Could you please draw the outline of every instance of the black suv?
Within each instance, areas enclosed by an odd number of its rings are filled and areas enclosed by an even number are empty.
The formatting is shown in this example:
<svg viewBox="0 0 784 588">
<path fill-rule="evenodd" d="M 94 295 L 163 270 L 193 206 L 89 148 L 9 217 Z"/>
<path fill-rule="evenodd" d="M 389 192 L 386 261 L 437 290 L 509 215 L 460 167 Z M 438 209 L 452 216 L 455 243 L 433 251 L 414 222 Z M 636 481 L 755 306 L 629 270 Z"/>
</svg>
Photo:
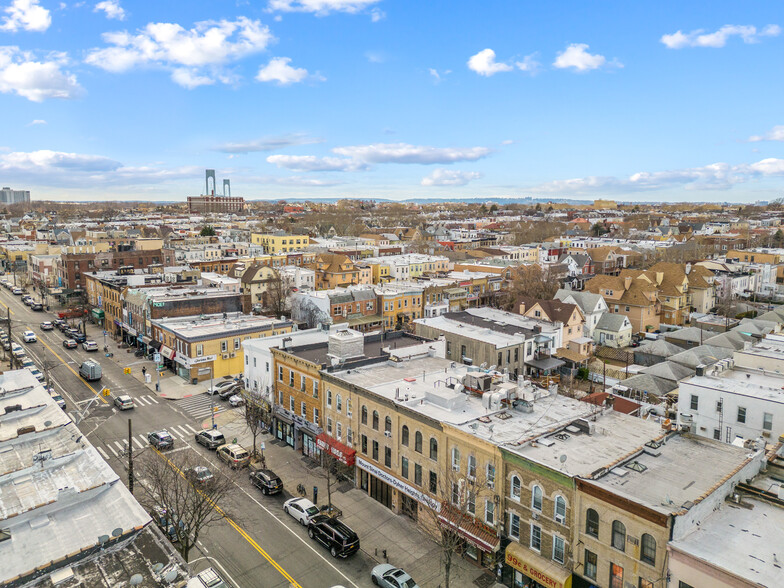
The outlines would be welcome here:
<svg viewBox="0 0 784 588">
<path fill-rule="evenodd" d="M 360 546 L 358 535 L 344 523 L 336 518 L 331 518 L 325 515 L 317 515 L 310 519 L 308 527 L 308 534 L 311 539 L 315 539 L 330 550 L 330 554 L 335 558 L 340 557 L 344 558 L 357 552 Z"/>
<path fill-rule="evenodd" d="M 268 469 L 264 469 L 252 472 L 249 475 L 250 482 L 255 486 L 260 489 L 264 495 L 276 494 L 281 492 L 283 489 L 283 484 L 280 478 L 272 471 Z"/>
</svg>

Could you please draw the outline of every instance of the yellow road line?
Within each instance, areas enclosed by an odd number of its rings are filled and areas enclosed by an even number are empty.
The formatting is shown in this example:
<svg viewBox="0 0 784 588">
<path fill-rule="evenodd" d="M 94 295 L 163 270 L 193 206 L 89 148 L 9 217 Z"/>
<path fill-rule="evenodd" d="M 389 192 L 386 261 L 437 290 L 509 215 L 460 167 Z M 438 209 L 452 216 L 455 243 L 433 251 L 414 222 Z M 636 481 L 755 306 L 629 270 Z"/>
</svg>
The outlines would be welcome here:
<svg viewBox="0 0 784 588">
<path fill-rule="evenodd" d="M 11 314 L 15 314 L 13 310 L 10 309 L 9 305 L 1 301 L 0 300 L 0 304 L 6 308 L 10 313 Z"/>
<path fill-rule="evenodd" d="M 84 383 L 86 387 L 90 390 L 105 404 L 108 404 L 105 398 L 99 395 L 99 392 L 94 389 L 78 372 L 73 369 L 69 363 L 68 363 L 56 352 L 55 352 L 42 338 L 38 340 L 59 360 L 75 375 Z"/>
<path fill-rule="evenodd" d="M 290 583 L 291 588 L 302 588 L 300 584 L 284 569 L 241 527 L 222 510 L 214 501 L 207 497 L 208 501 L 218 513 L 222 515 L 227 522 L 263 557 Z M 156 448 L 151 446 L 151 448 L 175 470 L 181 477 L 185 478 L 184 473 L 164 455 Z M 202 494 L 200 490 L 196 490 Z"/>
</svg>

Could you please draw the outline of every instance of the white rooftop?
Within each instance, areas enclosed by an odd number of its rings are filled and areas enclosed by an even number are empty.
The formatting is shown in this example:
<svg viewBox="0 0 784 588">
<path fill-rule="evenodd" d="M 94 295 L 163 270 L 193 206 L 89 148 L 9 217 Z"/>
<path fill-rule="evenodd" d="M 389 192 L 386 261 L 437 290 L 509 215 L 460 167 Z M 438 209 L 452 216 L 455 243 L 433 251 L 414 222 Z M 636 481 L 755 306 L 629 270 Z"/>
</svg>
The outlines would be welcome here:
<svg viewBox="0 0 784 588">
<path fill-rule="evenodd" d="M 693 376 L 681 382 L 690 385 L 724 391 L 733 394 L 761 399 L 773 402 L 784 403 L 784 374 L 780 374 L 738 368 L 725 370 L 716 375 Z"/>
<path fill-rule="evenodd" d="M 443 316 L 436 316 L 417 319 L 413 321 L 416 324 L 420 324 L 427 327 L 438 329 L 444 332 L 459 335 L 466 338 L 480 341 L 493 345 L 498 349 L 505 348 L 511 346 L 524 344 L 527 338 L 523 333 L 511 335 L 498 331 L 489 328 L 481 327 L 447 318 Z"/>
</svg>

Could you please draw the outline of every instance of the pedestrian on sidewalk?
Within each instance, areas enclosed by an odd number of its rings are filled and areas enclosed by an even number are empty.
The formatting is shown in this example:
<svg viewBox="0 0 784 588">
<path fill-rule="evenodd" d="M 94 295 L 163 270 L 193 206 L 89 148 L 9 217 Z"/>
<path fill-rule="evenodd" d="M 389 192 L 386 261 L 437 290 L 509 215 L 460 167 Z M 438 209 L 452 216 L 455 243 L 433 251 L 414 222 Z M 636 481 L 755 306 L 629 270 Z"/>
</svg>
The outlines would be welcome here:
<svg viewBox="0 0 784 588">
<path fill-rule="evenodd" d="M 143 366 L 141 372 L 142 370 L 143 377 L 147 376 L 146 375 L 146 367 Z"/>
</svg>

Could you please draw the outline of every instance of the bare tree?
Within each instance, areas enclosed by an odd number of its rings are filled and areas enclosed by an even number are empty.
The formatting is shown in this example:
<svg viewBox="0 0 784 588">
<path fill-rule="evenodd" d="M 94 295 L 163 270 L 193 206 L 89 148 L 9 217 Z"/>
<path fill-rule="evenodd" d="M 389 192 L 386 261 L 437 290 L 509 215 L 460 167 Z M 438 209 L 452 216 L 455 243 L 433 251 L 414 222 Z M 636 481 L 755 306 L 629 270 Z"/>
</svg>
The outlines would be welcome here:
<svg viewBox="0 0 784 588">
<path fill-rule="evenodd" d="M 559 282 L 556 275 L 549 266 L 542 268 L 539 264 L 523 265 L 515 270 L 511 281 L 499 298 L 499 305 L 506 310 L 515 311 L 519 306 L 520 300 L 524 297 L 531 297 L 536 299 L 551 300 L 559 288 Z"/>
<path fill-rule="evenodd" d="M 327 490 L 327 503 L 330 508 L 332 507 L 332 492 L 336 484 L 345 479 L 351 468 L 341 462 L 329 452 L 322 450 L 320 459 L 321 463 L 321 468 L 311 470 L 316 477 L 323 479 Z"/>
<path fill-rule="evenodd" d="M 419 508 L 426 518 L 424 522 L 439 548 L 444 588 L 449 588 L 452 580 L 454 557 L 462 554 L 465 548 L 466 539 L 460 534 L 459 530 L 469 525 L 484 525 L 480 518 L 485 500 L 494 501 L 494 491 L 480 471 L 459 471 L 451 468 L 445 471 L 439 471 L 437 487 L 439 500 L 426 503 L 420 501 Z M 493 501 L 496 511 L 499 506 Z"/>
<path fill-rule="evenodd" d="M 297 296 L 292 301 L 292 319 L 306 323 L 309 328 L 314 328 L 327 321 L 330 318 L 310 300 L 303 296 Z"/>
<path fill-rule="evenodd" d="M 257 445 L 257 439 L 265 426 L 268 415 L 267 411 L 264 407 L 263 401 L 260 393 L 246 390 L 242 395 L 245 401 L 244 410 L 244 417 L 247 429 L 251 433 L 253 441 L 252 447 L 251 458 L 254 459 L 258 456 Z"/>
<path fill-rule="evenodd" d="M 290 296 L 293 290 L 293 286 L 291 278 L 275 270 L 274 276 L 268 279 L 265 290 L 263 294 L 263 312 L 276 316 L 280 316 L 288 313 L 290 308 Z"/>
<path fill-rule="evenodd" d="M 187 562 L 191 550 L 195 545 L 203 531 L 224 518 L 230 518 L 223 506 L 224 501 L 230 493 L 234 492 L 234 481 L 222 471 L 214 471 L 211 479 L 201 482 L 190 475 L 195 467 L 202 465 L 199 461 L 198 454 L 192 451 L 184 451 L 167 455 L 153 450 L 143 453 L 137 464 L 138 477 L 147 481 L 142 486 L 145 492 L 140 502 L 149 509 L 164 531 L 175 544 L 176 548 Z"/>
</svg>

